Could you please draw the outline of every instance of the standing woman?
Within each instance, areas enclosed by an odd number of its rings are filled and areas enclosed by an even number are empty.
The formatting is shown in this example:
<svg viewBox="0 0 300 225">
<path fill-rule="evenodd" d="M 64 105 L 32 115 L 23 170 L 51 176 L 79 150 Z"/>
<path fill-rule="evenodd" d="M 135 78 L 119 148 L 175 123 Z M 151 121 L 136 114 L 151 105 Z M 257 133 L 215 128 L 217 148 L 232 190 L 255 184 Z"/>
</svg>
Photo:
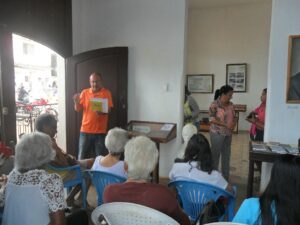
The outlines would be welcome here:
<svg viewBox="0 0 300 225">
<path fill-rule="evenodd" d="M 256 141 L 260 141 L 262 142 L 264 138 L 264 132 L 265 114 L 266 106 L 267 92 L 267 88 L 264 88 L 261 95 L 261 103 L 259 107 L 258 107 L 253 111 L 249 114 L 246 120 L 251 123 L 252 123 L 252 125 L 250 129 L 250 136 L 251 140 Z"/>
<path fill-rule="evenodd" d="M 231 150 L 232 132 L 236 124 L 234 107 L 232 102 L 230 102 L 233 94 L 233 88 L 228 85 L 223 85 L 220 89 L 216 90 L 214 100 L 211 104 L 209 109 L 210 123 L 210 133 L 211 145 L 213 161 L 213 169 L 218 170 L 219 160 L 221 154 L 221 168 L 222 174 L 227 181 L 229 177 L 229 170 Z"/>
</svg>

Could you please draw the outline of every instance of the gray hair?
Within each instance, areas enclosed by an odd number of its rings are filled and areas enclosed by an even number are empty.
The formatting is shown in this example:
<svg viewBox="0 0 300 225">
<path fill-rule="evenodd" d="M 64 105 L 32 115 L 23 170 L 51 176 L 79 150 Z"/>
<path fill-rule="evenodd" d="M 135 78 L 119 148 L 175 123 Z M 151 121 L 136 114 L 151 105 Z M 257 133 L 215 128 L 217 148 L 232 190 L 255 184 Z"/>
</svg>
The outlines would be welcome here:
<svg viewBox="0 0 300 225">
<path fill-rule="evenodd" d="M 46 126 L 50 126 L 55 123 L 56 125 L 57 121 L 54 115 L 47 113 L 43 113 L 45 114 L 41 114 L 36 118 L 35 123 L 35 129 L 36 131 L 43 132 L 43 127 Z"/>
<path fill-rule="evenodd" d="M 183 127 L 182 132 L 182 136 L 184 140 L 185 143 L 188 143 L 189 139 L 195 134 L 197 134 L 197 129 L 195 125 L 188 123 L 190 124 L 187 124 Z"/>
<path fill-rule="evenodd" d="M 111 154 L 122 154 L 120 153 L 124 152 L 124 147 L 128 140 L 128 135 L 126 130 L 116 127 L 108 131 L 108 133 L 105 139 L 105 145 L 108 150 Z"/>
<path fill-rule="evenodd" d="M 20 170 L 18 171 L 36 169 L 48 163 L 53 160 L 56 154 L 54 150 L 52 149 L 52 145 L 51 138 L 47 135 L 43 133 L 39 132 L 35 132 L 30 134 L 24 134 L 16 146 L 15 155 L 15 169 Z"/>
<path fill-rule="evenodd" d="M 124 160 L 128 167 L 128 178 L 136 180 L 144 179 L 148 179 L 150 174 L 154 169 L 157 163 L 159 154 L 157 149 L 156 144 L 147 137 L 141 136 L 133 138 L 126 143 L 125 149 L 124 156 L 125 154 Z"/>
</svg>

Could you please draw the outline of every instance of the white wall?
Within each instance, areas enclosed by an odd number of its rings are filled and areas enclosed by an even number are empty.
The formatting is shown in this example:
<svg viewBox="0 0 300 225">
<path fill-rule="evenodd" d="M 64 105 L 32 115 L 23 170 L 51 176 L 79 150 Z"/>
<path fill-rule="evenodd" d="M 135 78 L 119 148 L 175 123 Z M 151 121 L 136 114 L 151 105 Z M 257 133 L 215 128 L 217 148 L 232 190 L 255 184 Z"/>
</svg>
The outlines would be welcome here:
<svg viewBox="0 0 300 225">
<path fill-rule="evenodd" d="M 265 140 L 268 141 L 278 141 L 284 143 L 297 144 L 297 141 L 300 136 L 300 104 L 288 104 L 285 102 L 286 96 L 287 70 L 288 48 L 288 35 L 300 34 L 300 13 L 299 15 L 300 4 L 300 0 L 273 0 L 271 28 L 269 61 L 268 84 L 269 91 L 268 93 L 267 112 L 266 117 Z"/>
<path fill-rule="evenodd" d="M 239 129 L 244 130 L 248 130 L 250 126 L 244 119 L 249 112 L 259 105 L 260 101 L 260 97 L 262 89 L 267 87 L 267 76 L 268 54 L 271 13 L 271 2 L 257 3 L 245 4 L 222 7 L 195 9 L 190 9 L 189 13 L 188 34 L 187 74 L 214 74 L 215 81 L 214 84 L 214 91 L 226 83 L 226 64 L 235 63 L 247 63 L 248 68 L 247 83 L 247 93 L 235 93 L 232 100 L 235 104 L 247 104 L 247 113 L 240 113 Z M 213 98 L 213 94 L 193 94 L 199 105 L 201 110 L 207 110 Z"/>
<path fill-rule="evenodd" d="M 185 28 L 186 4 L 184 0 L 90 0 L 84 1 L 80 0 L 72 0 L 73 10 L 73 49 L 75 54 L 93 49 L 116 46 L 129 46 L 128 81 L 128 121 L 133 120 L 160 121 L 177 123 L 178 139 L 167 144 L 161 144 L 160 157 L 160 176 L 167 176 L 170 169 L 177 154 L 181 140 L 180 135 L 181 135 L 183 91 L 183 86 L 185 39 Z M 164 90 L 165 85 L 169 85 L 169 91 Z"/>
</svg>

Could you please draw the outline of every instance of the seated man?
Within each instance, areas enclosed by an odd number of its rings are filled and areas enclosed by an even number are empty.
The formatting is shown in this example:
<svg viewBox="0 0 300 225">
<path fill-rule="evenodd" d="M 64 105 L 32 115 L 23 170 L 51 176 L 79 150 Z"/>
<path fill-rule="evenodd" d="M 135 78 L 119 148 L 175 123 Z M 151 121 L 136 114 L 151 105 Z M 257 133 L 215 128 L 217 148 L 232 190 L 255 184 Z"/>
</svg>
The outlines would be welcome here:
<svg viewBox="0 0 300 225">
<path fill-rule="evenodd" d="M 76 165 L 80 165 L 82 170 L 88 169 L 92 166 L 94 159 L 86 159 L 77 161 L 73 156 L 64 152 L 57 144 L 55 138 L 57 131 L 57 121 L 54 115 L 46 113 L 40 115 L 36 118 L 35 125 L 35 130 L 47 134 L 51 139 L 52 143 L 52 147 L 56 153 L 55 159 L 50 162 L 50 165 L 58 167 L 66 167 Z M 59 174 L 63 181 L 64 182 L 71 180 L 77 177 L 77 174 L 75 170 L 69 171 L 58 171 L 52 169 L 46 165 L 44 169 L 49 173 L 55 173 Z M 69 193 L 67 200 L 68 205 L 74 205 L 74 196 L 81 190 L 80 185 L 78 185 Z"/>
<path fill-rule="evenodd" d="M 46 113 L 40 115 L 36 118 L 35 125 L 35 130 L 46 134 L 49 135 L 52 141 L 52 147 L 56 152 L 56 156 L 54 160 L 50 163 L 51 165 L 61 167 L 77 165 L 78 164 L 84 168 L 84 169 L 89 168 L 92 166 L 94 159 L 90 160 L 83 160 L 77 161 L 74 156 L 71 155 L 64 152 L 57 144 L 55 138 L 57 131 L 57 121 L 54 115 Z"/>
<path fill-rule="evenodd" d="M 176 220 L 182 225 L 190 224 L 189 218 L 185 214 L 180 207 L 174 193 L 167 187 L 160 184 L 149 183 L 150 174 L 154 169 L 157 163 L 158 157 L 158 151 L 154 142 L 152 142 L 148 137 L 140 136 L 129 140 L 125 147 L 124 169 L 127 171 L 128 178 L 126 182 L 124 183 L 113 184 L 106 187 L 103 195 L 104 203 L 115 202 L 129 202 L 139 204 L 150 207 L 170 216 Z"/>
</svg>

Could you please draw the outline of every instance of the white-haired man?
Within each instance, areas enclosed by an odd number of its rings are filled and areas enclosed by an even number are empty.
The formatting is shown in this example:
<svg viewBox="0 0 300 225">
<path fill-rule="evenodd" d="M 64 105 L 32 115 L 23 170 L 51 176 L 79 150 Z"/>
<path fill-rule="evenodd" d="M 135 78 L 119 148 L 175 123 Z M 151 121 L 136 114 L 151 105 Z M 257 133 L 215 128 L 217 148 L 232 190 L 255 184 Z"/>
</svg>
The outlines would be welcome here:
<svg viewBox="0 0 300 225">
<path fill-rule="evenodd" d="M 117 184 L 113 184 L 106 187 L 103 195 L 104 203 L 115 202 L 130 202 L 150 207 L 168 215 L 178 221 L 182 225 L 190 224 L 189 220 L 180 207 L 174 193 L 167 187 L 159 184 L 149 183 L 150 174 L 154 169 L 157 163 L 158 157 L 158 151 L 154 142 L 148 138 L 143 136 L 140 136 L 129 140 L 125 147 L 125 162 L 124 167 L 127 172 L 128 178 L 125 183 Z"/>
</svg>

